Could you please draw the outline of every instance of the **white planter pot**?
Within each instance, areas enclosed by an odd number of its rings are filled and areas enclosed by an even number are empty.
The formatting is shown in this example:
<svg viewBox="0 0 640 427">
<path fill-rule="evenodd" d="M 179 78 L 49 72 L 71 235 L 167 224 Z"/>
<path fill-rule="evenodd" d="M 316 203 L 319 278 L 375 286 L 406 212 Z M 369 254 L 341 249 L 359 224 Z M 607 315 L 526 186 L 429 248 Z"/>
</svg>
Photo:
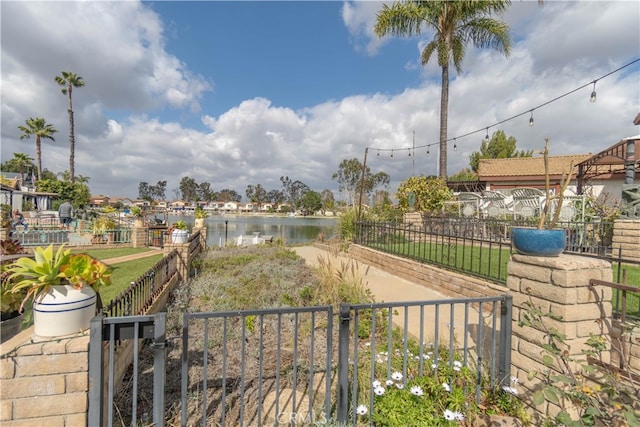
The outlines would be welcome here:
<svg viewBox="0 0 640 427">
<path fill-rule="evenodd" d="M 188 239 L 188 232 L 185 230 L 178 230 L 178 229 L 173 231 L 171 235 L 172 241 L 172 242 L 177 244 L 186 243 Z"/>
<path fill-rule="evenodd" d="M 90 287 L 85 286 L 79 290 L 70 285 L 52 286 L 48 292 L 36 298 L 33 304 L 34 328 L 34 334 L 43 337 L 61 336 L 76 333 L 89 328 L 91 319 L 96 315 L 97 293 Z"/>
</svg>

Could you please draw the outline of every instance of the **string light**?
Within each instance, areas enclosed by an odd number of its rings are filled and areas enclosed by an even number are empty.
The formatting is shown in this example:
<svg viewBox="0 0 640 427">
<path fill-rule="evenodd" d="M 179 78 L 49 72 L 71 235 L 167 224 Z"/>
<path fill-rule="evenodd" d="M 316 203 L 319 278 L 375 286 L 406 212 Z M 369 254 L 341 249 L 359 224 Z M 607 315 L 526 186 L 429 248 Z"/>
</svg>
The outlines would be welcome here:
<svg viewBox="0 0 640 427">
<path fill-rule="evenodd" d="M 640 58 L 637 58 L 632 61 L 615 69 L 603 75 L 592 81 L 538 105 L 531 109 L 517 114 L 492 124 L 485 128 L 486 132 L 484 140 L 488 142 L 490 140 L 488 130 L 491 127 L 496 127 L 502 124 L 513 120 L 530 112 L 529 127 L 534 126 L 533 111 L 543 107 L 570 95 L 587 87 L 593 85 L 589 100 L 593 103 L 595 103 L 597 98 L 595 87 L 598 80 L 600 80 L 616 73 L 636 63 L 640 62 Z M 482 131 L 482 127 L 464 134 L 453 137 L 454 145 L 454 151 L 456 148 L 456 138 L 460 137 L 461 138 L 467 137 Z M 415 148 L 420 148 L 427 147 L 427 157 L 430 157 L 430 146 L 436 144 L 426 144 Z M 392 158 L 394 149 L 391 149 L 391 156 Z M 411 156 L 410 151 L 408 156 Z M 450 138 L 447 142 L 451 141 Z"/>
<path fill-rule="evenodd" d="M 453 147 L 454 151 L 457 151 L 457 147 L 456 138 L 454 138 L 454 145 Z"/>
<path fill-rule="evenodd" d="M 377 151 L 377 156 L 379 157 L 380 154 L 380 150 Z"/>
<path fill-rule="evenodd" d="M 411 157 L 411 149 L 408 149 L 408 156 Z"/>
</svg>

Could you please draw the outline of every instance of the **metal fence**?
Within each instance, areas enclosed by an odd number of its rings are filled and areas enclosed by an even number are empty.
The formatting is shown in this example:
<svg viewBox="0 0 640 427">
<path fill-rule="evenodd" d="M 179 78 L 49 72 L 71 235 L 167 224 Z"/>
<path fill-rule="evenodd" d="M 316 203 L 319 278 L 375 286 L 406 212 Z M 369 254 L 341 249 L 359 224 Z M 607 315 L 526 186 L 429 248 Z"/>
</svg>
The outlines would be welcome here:
<svg viewBox="0 0 640 427">
<path fill-rule="evenodd" d="M 420 224 L 359 221 L 356 226 L 356 234 L 354 242 L 378 250 L 418 261 L 431 263 L 468 274 L 485 278 L 500 283 L 506 282 L 506 268 L 511 248 L 508 223 L 502 221 L 484 220 L 469 220 L 454 218 L 427 218 Z"/>
<path fill-rule="evenodd" d="M 331 307 L 290 308 L 211 313 L 187 313 L 183 314 L 181 396 L 180 424 L 234 426 L 325 423 L 330 420 L 361 426 L 364 419 L 356 415 L 355 409 L 363 404 L 370 408 L 367 424 L 372 426 L 376 411 L 373 381 L 394 381 L 402 386 L 418 376 L 438 376 L 441 369 L 450 370 L 457 366 L 471 369 L 477 373 L 469 390 L 479 402 L 483 390 L 492 389 L 508 380 L 511 343 L 511 296 L 353 305 L 343 304 L 336 314 Z M 338 336 L 333 333 L 337 326 Z"/>
<path fill-rule="evenodd" d="M 67 244 L 72 246 L 76 246 L 131 243 L 132 228 L 120 228 L 106 231 L 99 234 L 92 233 L 89 229 L 83 230 L 74 228 L 73 223 L 69 230 L 63 230 L 58 227 L 54 228 L 43 228 L 29 227 L 27 231 L 19 230 L 13 232 L 12 237 L 19 240 L 23 247 L 43 246 Z"/>
<path fill-rule="evenodd" d="M 177 273 L 177 269 L 179 257 L 178 252 L 175 250 L 162 259 L 135 281 L 108 304 L 102 308 L 101 312 L 105 315 L 110 317 L 139 315 L 145 312 L 153 302 L 158 294 L 163 291 L 165 287 Z"/>
<path fill-rule="evenodd" d="M 525 226 L 534 224 L 524 221 L 512 221 L 491 219 L 433 217 L 424 217 L 420 223 L 362 221 L 356 224 L 355 242 L 364 246 L 421 262 L 430 263 L 503 284 L 506 280 L 506 268 L 511 252 L 510 229 L 515 226 Z M 566 246 L 565 252 L 602 257 L 613 261 L 611 247 L 614 223 L 599 221 L 590 222 L 566 222 L 558 223 L 558 227 L 567 229 Z"/>
</svg>

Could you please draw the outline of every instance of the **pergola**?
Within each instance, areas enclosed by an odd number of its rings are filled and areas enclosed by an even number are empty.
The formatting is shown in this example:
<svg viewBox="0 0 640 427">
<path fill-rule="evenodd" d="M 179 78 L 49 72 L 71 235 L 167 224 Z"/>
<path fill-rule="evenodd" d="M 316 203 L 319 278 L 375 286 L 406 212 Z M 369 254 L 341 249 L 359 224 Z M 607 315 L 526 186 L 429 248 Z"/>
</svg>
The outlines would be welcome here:
<svg viewBox="0 0 640 427">
<path fill-rule="evenodd" d="M 604 174 L 625 173 L 625 184 L 633 184 L 634 174 L 640 171 L 640 155 L 635 155 L 636 146 L 640 141 L 640 135 L 626 138 L 586 160 L 578 164 L 577 185 L 577 194 L 583 194 L 584 186 L 589 180 Z"/>
</svg>

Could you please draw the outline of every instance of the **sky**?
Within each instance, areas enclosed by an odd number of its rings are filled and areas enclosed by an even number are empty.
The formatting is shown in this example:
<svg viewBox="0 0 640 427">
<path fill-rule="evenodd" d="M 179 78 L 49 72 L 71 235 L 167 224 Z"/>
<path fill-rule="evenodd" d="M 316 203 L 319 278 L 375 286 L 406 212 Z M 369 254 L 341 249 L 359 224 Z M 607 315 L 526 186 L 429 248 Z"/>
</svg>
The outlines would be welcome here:
<svg viewBox="0 0 640 427">
<path fill-rule="evenodd" d="M 42 141 L 42 167 L 58 173 L 69 169 L 68 101 L 53 78 L 67 70 L 82 76 L 86 86 L 73 90 L 76 175 L 88 176 L 92 195 L 137 198 L 139 182 L 167 181 L 167 199 L 174 200 L 182 177 L 210 183 L 213 190 L 234 189 L 244 197 L 247 186 L 261 184 L 267 191 L 282 188 L 280 176 L 301 181 L 315 191 L 332 190 L 338 199 L 344 198 L 332 177 L 343 159 L 358 158 L 361 163 L 368 147 L 367 164 L 373 173 L 386 172 L 392 180 L 388 189 L 393 196 L 400 182 L 413 175 L 437 175 L 441 70 L 434 61 L 422 67 L 419 52 L 434 35 L 429 30 L 414 38 L 378 38 L 372 31 L 381 2 L 367 1 L 218 2 L 124 1 L 47 2 L 0 1 L 1 39 L 1 162 L 9 160 L 15 152 L 35 157 L 35 138 L 21 140 L 18 128 L 30 117 L 43 117 L 56 128 L 55 141 Z M 626 137 L 640 134 L 632 119 L 640 112 L 640 61 L 640 14 L 640 1 L 545 1 L 541 7 L 537 1 L 515 1 L 501 18 L 509 24 L 514 44 L 509 58 L 498 52 L 468 45 L 460 73 L 450 72 L 448 174 L 454 174 L 469 166 L 469 155 L 478 150 L 485 135 L 500 130 L 516 138 L 518 150 L 541 150 L 549 137 L 551 155 L 598 153 Z M 597 102 L 588 102 L 596 79 Z M 533 115 L 534 127 L 527 125 Z"/>
</svg>

